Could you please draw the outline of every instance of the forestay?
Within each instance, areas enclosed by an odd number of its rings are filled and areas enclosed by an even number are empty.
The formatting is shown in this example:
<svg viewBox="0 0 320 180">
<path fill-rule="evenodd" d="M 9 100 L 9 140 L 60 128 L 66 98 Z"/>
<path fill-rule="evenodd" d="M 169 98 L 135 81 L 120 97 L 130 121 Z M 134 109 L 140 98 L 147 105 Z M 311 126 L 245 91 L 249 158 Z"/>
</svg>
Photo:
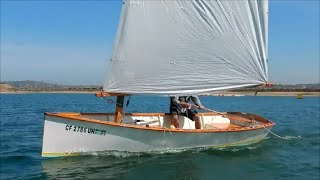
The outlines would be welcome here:
<svg viewBox="0 0 320 180">
<path fill-rule="evenodd" d="M 267 70 L 268 1 L 243 0 L 239 1 L 210 0 L 126 0 L 123 4 L 112 56 L 108 65 L 107 78 L 103 89 L 108 92 L 113 92 L 135 94 L 196 94 L 213 91 L 257 85 L 267 83 L 268 79 Z"/>
</svg>

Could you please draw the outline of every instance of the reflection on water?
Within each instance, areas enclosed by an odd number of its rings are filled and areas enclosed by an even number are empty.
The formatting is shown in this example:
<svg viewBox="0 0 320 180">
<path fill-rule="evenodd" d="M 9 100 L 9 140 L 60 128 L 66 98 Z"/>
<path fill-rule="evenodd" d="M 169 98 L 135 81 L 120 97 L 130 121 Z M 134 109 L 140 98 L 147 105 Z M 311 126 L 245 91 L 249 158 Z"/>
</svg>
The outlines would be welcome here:
<svg viewBox="0 0 320 180">
<path fill-rule="evenodd" d="M 158 177 L 152 177 L 152 179 L 175 178 L 186 178 L 190 179 L 207 178 L 211 177 L 211 170 L 203 167 L 207 162 L 209 166 L 211 160 L 217 161 L 221 158 L 232 160 L 234 164 L 239 164 L 243 162 L 241 156 L 247 154 L 249 152 L 253 153 L 255 149 L 259 149 L 259 146 L 252 145 L 254 146 L 242 147 L 235 147 L 214 149 L 212 148 L 197 148 L 186 150 L 170 150 L 148 153 L 136 153 L 111 151 L 86 153 L 81 156 L 73 157 L 49 158 L 44 159 L 42 162 L 43 173 L 45 173 L 48 178 L 62 178 L 71 179 L 75 178 L 98 179 L 102 177 L 106 179 L 140 179 L 142 176 L 147 178 L 149 173 L 154 174 L 162 174 Z M 203 158 L 209 154 L 210 158 Z M 254 152 L 255 156 L 260 152 Z M 241 158 L 238 161 L 236 157 Z M 187 172 L 186 169 L 190 169 Z"/>
<path fill-rule="evenodd" d="M 43 171 L 47 176 L 49 178 L 58 178 L 56 179 L 65 178 L 74 179 L 75 177 L 77 178 L 100 179 L 103 177 L 107 179 L 115 178 L 120 176 L 128 170 L 128 165 L 134 164 L 138 163 L 134 160 L 108 157 L 92 156 L 80 156 L 78 157 L 72 157 L 56 158 L 43 160 L 42 165 Z"/>
</svg>

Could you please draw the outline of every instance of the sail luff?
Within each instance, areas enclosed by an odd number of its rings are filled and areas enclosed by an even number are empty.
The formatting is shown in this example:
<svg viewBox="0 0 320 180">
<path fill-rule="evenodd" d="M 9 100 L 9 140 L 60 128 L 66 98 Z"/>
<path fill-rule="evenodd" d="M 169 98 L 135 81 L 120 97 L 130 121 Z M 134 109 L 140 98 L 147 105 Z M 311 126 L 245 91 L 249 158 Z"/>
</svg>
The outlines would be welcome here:
<svg viewBox="0 0 320 180">
<path fill-rule="evenodd" d="M 122 46 L 119 46 L 119 44 L 121 40 L 123 32 L 122 31 L 124 30 L 123 26 L 125 22 L 125 16 L 127 11 L 126 10 L 125 1 L 123 1 L 123 5 L 122 5 L 119 19 L 117 31 L 115 36 L 113 48 L 112 55 L 107 64 L 107 73 L 108 83 L 110 84 L 115 83 L 116 79 L 115 81 L 114 76 L 112 76 L 112 64 L 115 59 L 119 59 L 121 58 L 116 55 L 118 55 L 117 52 L 119 52 L 119 48 Z M 105 87 L 107 82 L 105 82 L 104 87 Z"/>
<path fill-rule="evenodd" d="M 269 13 L 269 4 L 267 0 L 263 1 L 262 0 L 263 5 L 263 9 L 262 13 L 263 11 L 264 25 L 264 33 L 265 51 L 266 57 L 265 64 L 266 78 L 269 79 L 268 74 L 269 74 L 268 71 L 268 65 L 267 65 L 269 58 L 269 49 L 268 45 L 269 45 L 268 41 L 269 31 L 268 32 L 269 25 L 269 21 L 268 17 Z"/>
<path fill-rule="evenodd" d="M 260 56 L 254 60 L 257 62 L 257 67 L 261 73 L 265 72 L 266 65 L 265 61 L 266 63 L 265 39 L 264 35 L 263 35 L 265 31 L 264 28 L 264 20 L 265 20 L 263 15 L 264 13 L 262 11 L 258 11 L 256 10 L 263 9 L 263 5 L 264 5 L 262 1 L 248 1 L 251 13 L 251 15 L 253 19 L 253 29 L 255 36 L 255 38 L 258 40 L 255 42 L 259 43 L 257 45 L 256 51 L 257 49 L 257 56 Z M 264 73 L 263 75 L 262 73 L 261 78 L 266 82 L 267 82 L 267 78 Z"/>
</svg>

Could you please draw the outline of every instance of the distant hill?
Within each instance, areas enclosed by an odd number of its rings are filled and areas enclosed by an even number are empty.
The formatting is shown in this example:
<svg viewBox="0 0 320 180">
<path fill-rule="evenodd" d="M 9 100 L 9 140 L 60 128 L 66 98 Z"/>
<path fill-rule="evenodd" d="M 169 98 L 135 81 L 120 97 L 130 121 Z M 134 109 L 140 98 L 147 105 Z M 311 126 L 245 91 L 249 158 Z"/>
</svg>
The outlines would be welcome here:
<svg viewBox="0 0 320 180">
<path fill-rule="evenodd" d="M 13 86 L 16 89 L 27 89 L 31 90 L 38 89 L 66 89 L 69 87 L 62 85 L 55 84 L 45 83 L 47 82 L 32 81 L 26 80 L 28 81 L 7 81 L 1 82 L 1 83 Z"/>
<path fill-rule="evenodd" d="M 288 88 L 303 88 L 301 89 L 306 88 L 312 88 L 319 89 L 320 87 L 320 83 L 315 83 L 317 84 L 300 84 L 290 85 L 276 84 L 275 83 L 274 88 L 285 88 L 283 89 Z"/>
<path fill-rule="evenodd" d="M 10 92 L 15 91 L 15 88 L 13 86 L 6 84 L 0 84 L 0 92 Z"/>
<path fill-rule="evenodd" d="M 300 84 L 290 85 L 278 84 L 274 84 L 270 87 L 266 87 L 260 88 L 262 87 L 243 88 L 234 90 L 233 91 L 270 91 L 278 91 L 283 92 L 287 91 L 288 92 L 298 91 L 313 92 L 320 92 L 320 83 L 315 83 L 317 84 Z"/>
<path fill-rule="evenodd" d="M 65 85 L 53 84 L 44 82 L 36 81 L 31 81 L 28 80 L 24 81 L 6 81 L 0 82 L 3 86 L 3 89 L 12 89 L 9 91 L 97 91 L 102 90 L 102 87 L 100 86 L 90 86 L 92 85 L 84 86 L 73 86 Z M 8 92 L 8 90 L 4 91 L 0 90 L 3 92 Z"/>
</svg>

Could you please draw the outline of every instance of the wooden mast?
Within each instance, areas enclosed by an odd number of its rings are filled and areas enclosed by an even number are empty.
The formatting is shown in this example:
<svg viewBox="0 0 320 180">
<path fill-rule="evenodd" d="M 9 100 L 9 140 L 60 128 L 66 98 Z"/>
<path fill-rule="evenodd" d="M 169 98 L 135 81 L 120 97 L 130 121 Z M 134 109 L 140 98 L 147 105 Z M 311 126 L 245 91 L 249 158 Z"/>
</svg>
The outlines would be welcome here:
<svg viewBox="0 0 320 180">
<path fill-rule="evenodd" d="M 116 123 L 120 123 L 122 119 L 123 113 L 123 108 L 124 98 L 127 94 L 127 96 L 130 94 L 118 93 L 103 92 L 99 92 L 95 94 L 95 96 L 103 98 L 105 97 L 112 96 L 117 96 L 116 108 L 114 122 Z"/>
<path fill-rule="evenodd" d="M 120 123 L 122 119 L 123 111 L 123 107 L 124 97 L 126 96 L 117 96 L 116 108 L 114 122 L 116 123 Z"/>
</svg>

